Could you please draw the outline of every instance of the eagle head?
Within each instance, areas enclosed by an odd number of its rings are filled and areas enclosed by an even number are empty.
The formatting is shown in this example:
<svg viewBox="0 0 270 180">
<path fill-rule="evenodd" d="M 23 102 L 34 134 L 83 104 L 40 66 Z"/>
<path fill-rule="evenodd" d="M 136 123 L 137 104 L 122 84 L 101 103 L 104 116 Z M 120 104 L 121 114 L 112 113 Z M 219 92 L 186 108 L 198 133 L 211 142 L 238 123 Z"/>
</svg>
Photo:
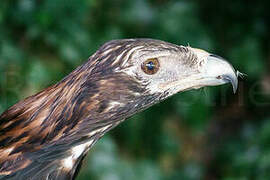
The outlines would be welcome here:
<svg viewBox="0 0 270 180">
<path fill-rule="evenodd" d="M 113 106 L 120 107 L 129 107 L 125 115 L 132 114 L 131 112 L 137 112 L 150 106 L 176 93 L 207 86 L 214 86 L 227 83 L 231 83 L 233 87 L 233 91 L 236 92 L 238 84 L 238 71 L 235 71 L 231 64 L 223 58 L 200 49 L 193 48 L 188 46 L 180 46 L 158 40 L 148 39 L 126 39 L 122 40 L 114 40 L 104 44 L 92 59 L 98 59 L 98 64 L 95 64 L 96 71 L 101 70 L 103 75 L 102 84 L 109 84 L 104 90 L 104 94 L 108 93 L 105 100 L 111 101 L 111 106 L 107 107 L 113 109 Z M 118 95 L 112 95 L 116 91 Z"/>
</svg>

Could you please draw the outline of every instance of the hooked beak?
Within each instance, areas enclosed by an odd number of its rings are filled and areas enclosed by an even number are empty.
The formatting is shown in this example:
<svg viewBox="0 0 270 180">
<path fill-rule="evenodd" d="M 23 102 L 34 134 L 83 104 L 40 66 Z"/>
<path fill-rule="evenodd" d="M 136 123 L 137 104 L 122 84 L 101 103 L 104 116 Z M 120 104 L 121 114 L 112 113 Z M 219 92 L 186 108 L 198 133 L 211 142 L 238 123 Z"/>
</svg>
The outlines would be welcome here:
<svg viewBox="0 0 270 180">
<path fill-rule="evenodd" d="M 231 84 L 233 88 L 233 91 L 235 94 L 238 86 L 238 71 L 235 71 L 231 64 L 224 59 L 218 56 L 213 54 L 209 54 L 207 57 L 207 61 L 206 61 L 204 74 L 205 78 L 209 78 L 209 82 L 208 82 L 210 86 L 220 85 L 228 83 L 232 83 Z"/>
<path fill-rule="evenodd" d="M 237 71 L 236 71 L 230 63 L 221 57 L 213 54 L 211 54 L 203 50 L 195 48 L 189 48 L 197 55 L 199 62 L 201 62 L 198 68 L 199 73 L 196 73 L 192 75 L 188 78 L 189 84 L 189 88 L 188 89 L 194 88 L 195 89 L 206 86 L 215 86 L 225 84 L 230 82 L 233 88 L 233 92 L 236 93 L 238 85 L 238 75 L 239 75 L 243 74 Z"/>
<path fill-rule="evenodd" d="M 196 55 L 198 59 L 198 66 L 195 71 L 190 71 L 189 75 L 186 75 L 185 78 L 181 78 L 177 81 L 165 83 L 160 85 L 159 88 L 164 89 L 174 89 L 178 92 L 185 91 L 191 89 L 196 89 L 207 86 L 215 86 L 224 84 L 231 83 L 233 88 L 233 92 L 236 93 L 238 85 L 238 76 L 244 75 L 243 74 L 235 70 L 229 62 L 222 58 L 216 55 L 207 52 L 203 50 L 189 47 Z"/>
</svg>

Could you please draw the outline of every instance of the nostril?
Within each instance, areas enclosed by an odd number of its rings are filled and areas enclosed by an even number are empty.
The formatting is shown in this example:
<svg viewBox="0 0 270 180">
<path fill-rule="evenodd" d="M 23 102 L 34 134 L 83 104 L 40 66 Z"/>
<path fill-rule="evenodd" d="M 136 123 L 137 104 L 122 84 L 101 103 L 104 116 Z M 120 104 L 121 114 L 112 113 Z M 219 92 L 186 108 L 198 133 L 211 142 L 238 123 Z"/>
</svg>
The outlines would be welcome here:
<svg viewBox="0 0 270 180">
<path fill-rule="evenodd" d="M 217 76 L 217 79 L 222 79 L 222 76 Z"/>
</svg>

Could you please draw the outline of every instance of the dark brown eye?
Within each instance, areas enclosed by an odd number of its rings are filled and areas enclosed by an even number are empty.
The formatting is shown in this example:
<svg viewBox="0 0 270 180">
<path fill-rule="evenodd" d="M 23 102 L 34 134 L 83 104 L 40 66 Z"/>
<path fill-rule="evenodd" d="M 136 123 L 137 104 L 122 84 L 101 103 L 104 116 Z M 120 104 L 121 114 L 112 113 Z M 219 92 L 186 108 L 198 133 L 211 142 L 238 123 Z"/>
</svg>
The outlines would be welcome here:
<svg viewBox="0 0 270 180">
<path fill-rule="evenodd" d="M 142 63 L 141 67 L 143 71 L 147 74 L 151 75 L 156 73 L 158 70 L 160 65 L 158 59 L 156 58 L 152 58 L 148 59 Z"/>
</svg>

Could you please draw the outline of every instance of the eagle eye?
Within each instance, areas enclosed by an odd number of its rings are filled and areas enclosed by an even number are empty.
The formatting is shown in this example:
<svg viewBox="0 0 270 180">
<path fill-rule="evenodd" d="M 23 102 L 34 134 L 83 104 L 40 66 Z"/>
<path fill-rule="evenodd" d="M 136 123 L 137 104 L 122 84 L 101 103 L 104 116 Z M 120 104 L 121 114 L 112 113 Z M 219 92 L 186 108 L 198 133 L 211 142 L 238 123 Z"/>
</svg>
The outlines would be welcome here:
<svg viewBox="0 0 270 180">
<path fill-rule="evenodd" d="M 156 73 L 158 70 L 160 65 L 158 59 L 156 58 L 152 58 L 148 59 L 142 63 L 141 67 L 143 71 L 147 74 L 151 75 Z"/>
</svg>

